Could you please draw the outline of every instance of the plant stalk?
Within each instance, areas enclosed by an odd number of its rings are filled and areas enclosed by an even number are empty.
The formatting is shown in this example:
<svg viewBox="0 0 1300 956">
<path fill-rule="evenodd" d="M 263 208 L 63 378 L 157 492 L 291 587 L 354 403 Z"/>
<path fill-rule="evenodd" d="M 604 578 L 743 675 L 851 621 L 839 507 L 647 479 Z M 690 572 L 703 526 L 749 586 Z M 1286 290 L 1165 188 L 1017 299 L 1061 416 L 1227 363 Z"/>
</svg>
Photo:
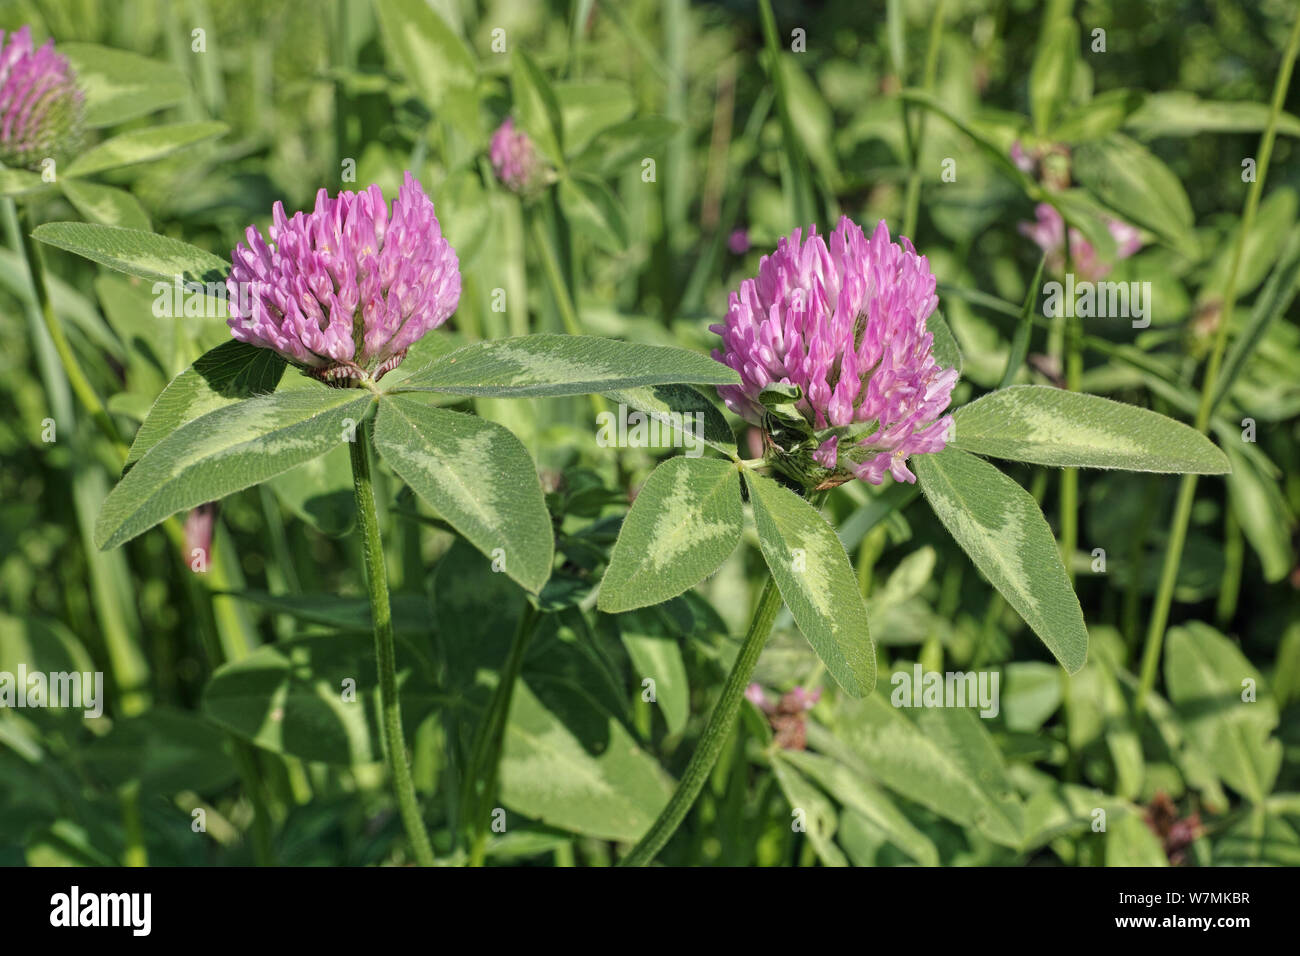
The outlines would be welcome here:
<svg viewBox="0 0 1300 956">
<path fill-rule="evenodd" d="M 679 827 L 701 791 L 731 732 L 746 688 L 782 603 L 782 598 L 773 578 L 769 572 L 740 650 L 695 751 L 672 796 L 651 827 L 631 851 L 619 862 L 618 866 L 643 866 L 650 863 Z"/>
<path fill-rule="evenodd" d="M 374 631 L 376 660 L 379 682 L 382 734 L 400 814 L 417 862 L 424 866 L 434 865 L 435 861 L 429 837 L 422 818 L 407 757 L 396 678 L 395 644 L 385 562 L 373 489 L 370 450 L 372 423 L 367 419 L 360 424 L 350 449 L 359 527 L 362 536 L 367 585 Z"/>
<path fill-rule="evenodd" d="M 1198 431 L 1206 434 L 1210 422 L 1216 385 L 1223 359 L 1236 301 L 1239 271 L 1247 239 L 1252 231 L 1275 140 L 1278 123 L 1300 45 L 1300 13 L 1297 14 L 1275 83 L 1268 122 L 1261 139 L 1255 180 L 1250 186 L 1233 252 L 1219 323 L 1203 381 L 1195 425 Z M 1182 554 L 1187 534 L 1198 478 L 1195 474 L 1186 474 L 1181 480 L 1157 592 L 1146 637 L 1139 683 L 1134 705 L 1136 714 L 1143 714 L 1147 696 L 1153 690 Z"/>
<path fill-rule="evenodd" d="M 487 823 L 495 794 L 506 727 L 514 689 L 521 672 L 523 661 L 539 615 L 532 602 L 527 602 L 521 614 L 515 634 L 488 709 L 477 733 L 467 771 L 462 805 L 471 823 L 471 843 L 470 866 L 481 866 L 484 860 L 488 835 Z M 478 783 L 480 776 L 484 774 L 481 787 Z"/>
</svg>

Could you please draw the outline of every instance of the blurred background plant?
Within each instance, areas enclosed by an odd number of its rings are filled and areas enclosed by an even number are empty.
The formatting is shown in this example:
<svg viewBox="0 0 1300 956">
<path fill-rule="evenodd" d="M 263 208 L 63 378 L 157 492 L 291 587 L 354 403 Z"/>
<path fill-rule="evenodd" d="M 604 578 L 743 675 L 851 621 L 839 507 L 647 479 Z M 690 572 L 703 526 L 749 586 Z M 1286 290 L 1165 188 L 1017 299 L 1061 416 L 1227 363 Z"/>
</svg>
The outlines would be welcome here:
<svg viewBox="0 0 1300 956">
<path fill-rule="evenodd" d="M 1293 2 L 943 0 L 823 3 L 340 1 L 323 6 L 202 0 L 0 2 L 0 29 L 31 25 L 36 43 L 98 44 L 155 61 L 134 91 L 177 90 L 158 112 L 125 114 L 111 135 L 164 124 L 221 122 L 229 130 L 147 163 L 97 172 L 130 221 L 227 257 L 248 221 L 264 222 L 273 201 L 309 208 L 316 191 L 380 184 L 391 200 L 406 168 L 425 183 L 465 272 L 461 308 L 423 357 L 464 341 L 539 331 L 576 331 L 709 351 L 730 290 L 795 226 L 885 218 L 929 257 L 965 365 L 954 406 L 1010 382 L 1053 384 L 1123 399 L 1193 423 L 1209 395 L 1205 426 L 1233 460 L 1233 475 L 1194 484 L 1180 521 L 1177 480 L 1009 467 L 1043 505 L 1064 547 L 1091 633 L 1089 665 L 1070 679 L 903 486 L 847 484 L 830 514 L 857 567 L 880 657 L 880 688 L 865 702 L 842 696 L 783 611 L 755 677 L 772 701 L 803 687 L 811 694 L 783 723 L 749 703 L 698 804 L 659 859 L 672 864 L 1300 863 L 1300 580 L 1295 557 L 1300 387 L 1297 95 L 1269 108 L 1293 33 Z M 175 539 L 152 533 L 107 556 L 94 550 L 87 529 L 121 462 L 58 379 L 25 311 L 34 299 L 15 229 L 0 256 L 0 390 L 12 413 L 0 421 L 0 670 L 108 670 L 125 654 L 132 684 L 109 693 L 107 719 L 86 721 L 57 711 L 0 710 L 0 862 L 357 864 L 410 860 L 378 755 L 373 712 L 327 706 L 348 678 L 367 702 L 374 683 L 345 449 L 226 500 L 214 524 L 205 604 Z M 445 399 L 513 429 L 540 465 L 561 553 L 510 711 L 499 782 L 508 827 L 487 841 L 488 863 L 608 864 L 652 822 L 688 756 L 743 633 L 762 570 L 754 535 L 697 591 L 657 607 L 613 616 L 595 611 L 593 592 L 630 499 L 666 449 L 600 448 L 588 400 Z M 459 861 L 460 775 L 525 597 L 390 475 L 381 490 L 415 777 L 438 854 Z M 124 435 L 135 431 L 165 384 L 230 334 L 220 316 L 155 318 L 151 286 L 46 248 L 50 299 L 89 382 Z M 1052 203 L 1122 281 L 1151 282 L 1151 321 L 1038 319 L 1039 247 L 1017 229 Z M 891 707 L 890 672 L 1000 669 L 1000 714 Z M 519 196 L 498 184 L 489 154 L 491 135 L 507 117 L 530 139 L 546 169 L 540 188 Z M 73 187 L 31 191 L 6 186 L 37 222 L 95 217 Z M 1138 227 L 1143 248 L 1121 260 L 1108 219 Z M 106 67 L 98 94 L 124 96 L 121 75 Z M 1263 185 L 1242 229 L 1252 171 Z"/>
</svg>

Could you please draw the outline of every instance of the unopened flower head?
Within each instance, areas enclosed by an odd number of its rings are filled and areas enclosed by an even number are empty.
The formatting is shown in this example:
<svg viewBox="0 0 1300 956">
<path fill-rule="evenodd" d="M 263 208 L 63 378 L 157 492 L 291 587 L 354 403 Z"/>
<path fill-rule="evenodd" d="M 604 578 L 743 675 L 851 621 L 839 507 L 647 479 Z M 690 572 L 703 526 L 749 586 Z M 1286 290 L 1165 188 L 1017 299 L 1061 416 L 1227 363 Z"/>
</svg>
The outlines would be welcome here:
<svg viewBox="0 0 1300 956">
<path fill-rule="evenodd" d="M 516 128 L 513 119 L 508 117 L 501 124 L 491 138 L 489 156 L 495 174 L 500 182 L 513 192 L 526 197 L 534 195 L 539 191 L 545 180 L 545 166 L 533 142 L 524 131 Z"/>
<path fill-rule="evenodd" d="M 359 193 L 344 191 L 332 200 L 323 188 L 318 192 L 314 211 L 287 218 L 281 202 L 275 202 L 268 242 L 254 225 L 246 230 L 247 245 L 240 243 L 232 253 L 233 267 L 227 282 L 231 333 L 239 341 L 270 348 L 317 377 L 330 382 L 380 377 L 399 363 L 412 344 L 447 320 L 459 303 L 461 280 L 456 252 L 442 235 L 433 205 L 409 170 L 390 213 L 377 184 Z"/>
<path fill-rule="evenodd" d="M 1048 141 L 1032 144 L 1027 149 L 1020 139 L 1012 143 L 1010 157 L 1014 165 L 1023 172 L 1037 180 L 1049 189 L 1055 191 L 1067 189 L 1071 184 L 1072 159 L 1069 147 L 1065 144 Z"/>
<path fill-rule="evenodd" d="M 1061 213 L 1048 203 L 1041 203 L 1035 208 L 1036 222 L 1021 222 L 1018 228 L 1021 233 L 1034 241 L 1046 254 L 1048 271 L 1058 274 L 1064 273 L 1066 264 L 1065 225 Z M 1077 228 L 1071 227 L 1069 231 L 1069 254 L 1073 271 L 1085 280 L 1096 281 L 1109 275 L 1114 263 L 1102 259 L 1094 247 Z M 1112 217 L 1105 223 L 1116 244 L 1116 260 L 1129 258 L 1142 247 L 1139 229 Z"/>
<path fill-rule="evenodd" d="M 805 240 L 800 229 L 780 241 L 774 254 L 761 258 L 757 279 L 746 279 L 731 296 L 725 324 L 712 326 L 724 342 L 712 355 L 741 375 L 742 384 L 718 388 L 729 409 L 763 428 L 770 463 L 807 487 L 830 488 L 854 477 L 879 485 L 888 471 L 897 481 L 915 481 L 906 464 L 909 454 L 942 451 L 952 419 L 943 415 L 959 372 L 938 365 L 926 322 L 937 306 L 936 283 L 926 258 L 917 254 L 908 239 L 893 243 L 883 220 L 870 238 L 852 221 L 842 217 L 827 244 L 813 226 Z"/>
<path fill-rule="evenodd" d="M 0 162 L 9 167 L 39 169 L 43 160 L 50 158 L 59 160 L 75 152 L 81 142 L 84 116 L 84 95 L 66 58 L 55 52 L 53 40 L 48 40 L 38 49 L 34 49 L 29 26 L 7 35 L 0 29 Z"/>
</svg>

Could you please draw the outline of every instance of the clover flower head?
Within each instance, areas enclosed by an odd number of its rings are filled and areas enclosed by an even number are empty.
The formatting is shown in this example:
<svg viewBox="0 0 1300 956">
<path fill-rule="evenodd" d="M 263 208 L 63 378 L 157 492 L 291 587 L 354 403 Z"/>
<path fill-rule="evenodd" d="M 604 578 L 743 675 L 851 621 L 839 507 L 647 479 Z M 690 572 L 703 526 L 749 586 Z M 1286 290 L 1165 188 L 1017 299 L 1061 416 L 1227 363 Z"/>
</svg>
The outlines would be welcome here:
<svg viewBox="0 0 1300 956">
<path fill-rule="evenodd" d="M 268 242 L 254 225 L 246 230 L 247 245 L 239 243 L 232 253 L 233 267 L 227 282 L 231 333 L 239 341 L 270 348 L 330 384 L 351 384 L 351 380 L 377 379 L 400 363 L 410 346 L 449 318 L 459 303 L 461 280 L 456 253 L 442 234 L 433 204 L 408 170 L 390 213 L 377 184 L 359 193 L 341 192 L 333 199 L 321 188 L 313 212 L 288 218 L 280 201 L 274 204 Z"/>
<path fill-rule="evenodd" d="M 489 158 L 498 179 L 509 190 L 519 195 L 528 196 L 535 194 L 543 183 L 544 166 L 531 139 L 524 131 L 516 128 L 512 117 L 507 117 L 492 135 L 489 150 Z"/>
<path fill-rule="evenodd" d="M 1021 222 L 1018 227 L 1021 233 L 1035 242 L 1047 256 L 1047 266 L 1050 271 L 1059 274 L 1065 270 L 1065 224 L 1060 212 L 1048 203 L 1040 203 L 1035 210 L 1035 222 Z M 1090 281 L 1100 280 L 1110 273 L 1114 263 L 1102 260 L 1093 246 L 1078 229 L 1071 227 L 1069 231 L 1069 251 L 1074 269 L 1081 278 Z M 1110 217 L 1105 224 L 1117 245 L 1116 260 L 1129 258 L 1142 247 L 1140 232 L 1135 226 Z"/>
<path fill-rule="evenodd" d="M 0 162 L 9 167 L 37 169 L 45 158 L 60 159 L 76 151 L 82 137 L 84 116 L 84 95 L 66 58 L 55 52 L 52 38 L 38 49 L 33 46 L 30 27 L 24 27 L 7 35 L 0 29 Z"/>
<path fill-rule="evenodd" d="M 926 258 L 917 254 L 907 238 L 895 244 L 883 219 L 869 239 L 858 225 L 842 217 L 827 243 L 812 226 L 806 238 L 798 228 L 760 261 L 758 277 L 746 280 L 731 294 L 725 323 L 711 327 L 723 340 L 712 356 L 740 374 L 741 384 L 718 387 L 730 410 L 764 429 L 770 463 L 807 487 L 828 488 L 855 477 L 880 485 L 888 471 L 896 481 L 916 481 L 906 463 L 910 454 L 942 451 L 952 419 L 943 415 L 959 373 L 936 362 L 927 321 L 937 306 L 936 282 Z M 783 390 L 789 400 L 784 406 L 768 397 Z"/>
</svg>

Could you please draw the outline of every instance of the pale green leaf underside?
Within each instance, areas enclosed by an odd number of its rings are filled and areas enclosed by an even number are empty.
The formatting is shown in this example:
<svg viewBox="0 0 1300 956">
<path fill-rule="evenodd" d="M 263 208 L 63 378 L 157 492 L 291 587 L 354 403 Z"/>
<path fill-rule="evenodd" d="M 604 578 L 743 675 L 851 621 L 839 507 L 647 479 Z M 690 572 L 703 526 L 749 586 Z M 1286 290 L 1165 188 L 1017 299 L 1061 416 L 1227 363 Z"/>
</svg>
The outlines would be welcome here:
<svg viewBox="0 0 1300 956">
<path fill-rule="evenodd" d="M 1044 465 L 1099 468 L 1168 473 L 1222 474 L 1231 470 L 1227 458 L 1209 439 L 1189 426 L 1152 411 L 1097 396 L 1040 385 L 1018 385 L 995 391 L 954 412 L 954 437 L 949 446 L 974 453 Z"/>
<path fill-rule="evenodd" d="M 533 461 L 522 443 L 505 427 L 475 416 L 430 406 L 412 399 L 390 394 L 381 401 L 375 429 L 376 446 L 386 463 L 418 494 L 485 555 L 503 560 L 505 573 L 531 591 L 538 591 L 550 576 L 554 545 L 551 523 Z"/>
<path fill-rule="evenodd" d="M 666 601 L 693 587 L 713 573 L 734 550 L 742 534 L 744 523 L 737 469 L 732 463 L 713 459 L 676 457 L 663 462 L 646 481 L 625 519 L 601 585 L 598 607 L 612 614 Z"/>
<path fill-rule="evenodd" d="M 1023 488 L 992 465 L 964 451 L 949 447 L 942 452 L 912 456 L 911 463 L 926 497 L 937 516 L 978 567 L 1070 673 L 1078 672 L 1086 660 L 1088 638 L 1081 608 L 1067 576 L 1055 540 L 1036 502 Z"/>
<path fill-rule="evenodd" d="M 398 390 L 431 390 L 464 395 L 514 397 L 575 395 L 654 385 L 680 383 L 703 384 L 734 384 L 740 380 L 731 369 L 699 353 L 674 347 L 633 344 L 599 337 L 556 334 L 539 334 L 474 343 L 405 378 Z"/>
<path fill-rule="evenodd" d="M 141 230 L 87 223 L 61 222 L 41 225 L 34 230 L 33 236 L 40 241 L 76 254 L 121 272 L 147 279 L 173 282 L 179 275 L 184 281 L 224 283 L 231 267 L 229 262 L 189 244 Z"/>
<path fill-rule="evenodd" d="M 858 697 L 870 694 L 876 682 L 876 660 L 868 625 L 867 612 L 850 561 L 838 537 L 813 506 L 771 479 L 747 472 L 745 477 L 751 496 L 761 549 L 783 598 L 800 629 L 836 681 L 851 695 Z"/>
<path fill-rule="evenodd" d="M 95 543 L 102 549 L 115 548 L 175 513 L 214 500 L 259 483 L 326 452 L 346 439 L 374 402 L 372 394 L 321 386 L 275 393 L 220 408 L 181 427 L 157 443 L 132 468 L 104 502 L 95 529 Z"/>
</svg>

